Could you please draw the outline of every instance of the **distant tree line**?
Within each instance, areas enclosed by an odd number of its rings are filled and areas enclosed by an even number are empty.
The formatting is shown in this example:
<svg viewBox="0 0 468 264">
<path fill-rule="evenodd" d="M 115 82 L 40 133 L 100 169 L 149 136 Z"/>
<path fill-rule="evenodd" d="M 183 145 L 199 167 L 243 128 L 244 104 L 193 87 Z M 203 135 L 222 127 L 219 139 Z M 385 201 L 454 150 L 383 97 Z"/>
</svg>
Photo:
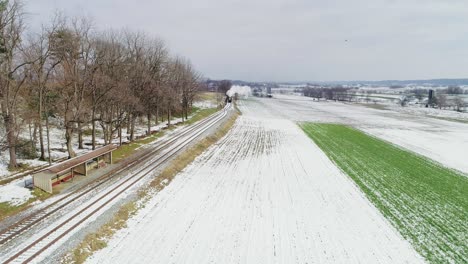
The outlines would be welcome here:
<svg viewBox="0 0 468 264">
<path fill-rule="evenodd" d="M 439 89 L 435 90 L 433 98 L 429 100 L 428 96 L 429 94 L 429 89 L 418 88 L 416 89 L 411 89 L 408 93 L 409 95 L 403 97 L 407 103 L 413 96 L 419 101 L 423 101 L 427 98 L 427 104 L 432 107 L 436 107 L 442 109 L 450 108 L 458 111 L 462 111 L 466 106 L 467 104 L 460 95 L 468 94 L 468 89 L 466 92 L 461 88 L 457 86 L 450 86 L 445 89 Z M 404 106 L 405 104 L 401 104 Z"/>
<path fill-rule="evenodd" d="M 340 86 L 335 86 L 333 87 L 307 87 L 302 89 L 302 92 L 304 96 L 310 97 L 318 99 L 334 100 L 339 101 L 351 101 L 354 96 L 355 96 L 355 92 L 350 90 L 353 88 L 344 87 Z"/>
<path fill-rule="evenodd" d="M 216 100 L 218 105 L 222 104 L 225 100 L 226 94 L 231 88 L 233 84 L 230 80 L 212 80 L 208 79 L 203 82 L 203 86 L 201 88 L 202 90 L 210 92 L 216 92 Z"/>
<path fill-rule="evenodd" d="M 137 118 L 146 117 L 149 134 L 152 121 L 155 125 L 165 119 L 170 124 L 172 116 L 176 114 L 184 119 L 189 115 L 196 92 L 200 85 L 200 75 L 188 60 L 177 56 L 171 56 L 167 46 L 160 39 L 150 37 L 143 33 L 127 31 L 112 31 L 98 32 L 94 30 L 91 22 L 84 18 L 73 18 L 57 15 L 48 26 L 43 26 L 39 32 L 25 33 L 23 4 L 19 0 L 7 1 L 0 1 L 0 102 L 2 119 L 0 125 L 5 134 L 1 141 L 1 151 L 8 150 L 10 156 L 9 167 L 17 167 L 17 147 L 23 147 L 19 136 L 25 127 L 29 127 L 32 140 L 31 147 L 35 151 L 37 142 L 41 160 L 50 159 L 50 117 L 58 117 L 62 122 L 62 127 L 69 157 L 76 155 L 71 142 L 76 137 L 78 141 L 78 147 L 83 148 L 84 127 L 91 126 L 92 145 L 95 149 L 99 129 L 105 144 L 111 143 L 112 139 L 118 137 L 122 143 L 122 129 L 126 129 L 131 141 L 135 136 L 135 123 Z"/>
<path fill-rule="evenodd" d="M 435 90 L 434 97 L 428 101 L 429 89 L 417 88 L 402 92 L 400 99 L 393 99 L 394 102 L 398 102 L 401 106 L 405 106 L 416 98 L 421 103 L 425 101 L 428 106 L 435 107 L 442 109 L 452 109 L 458 111 L 462 111 L 467 107 L 467 103 L 463 99 L 461 95 L 468 92 L 459 87 L 453 86 L 444 89 L 439 89 Z M 346 101 L 350 102 L 354 101 L 358 102 L 363 101 L 369 103 L 370 101 L 377 102 L 371 94 L 378 93 L 376 90 L 360 90 L 354 87 L 332 86 L 316 86 L 309 86 L 302 88 L 300 88 L 293 90 L 297 93 L 301 93 L 305 96 L 319 99 L 341 101 Z"/>
</svg>

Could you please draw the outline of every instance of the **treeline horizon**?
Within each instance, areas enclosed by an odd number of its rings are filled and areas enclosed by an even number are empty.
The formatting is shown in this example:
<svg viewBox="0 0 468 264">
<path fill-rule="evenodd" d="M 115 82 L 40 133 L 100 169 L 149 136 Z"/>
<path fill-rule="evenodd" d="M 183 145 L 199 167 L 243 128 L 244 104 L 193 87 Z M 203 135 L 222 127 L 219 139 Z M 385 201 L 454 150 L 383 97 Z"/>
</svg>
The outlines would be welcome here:
<svg viewBox="0 0 468 264">
<path fill-rule="evenodd" d="M 30 146 L 35 153 L 38 142 L 39 159 L 51 162 L 50 147 L 50 117 L 57 117 L 63 120 L 64 137 L 69 158 L 76 156 L 72 143 L 76 136 L 79 149 L 83 148 L 83 132 L 85 127 L 91 126 L 91 140 L 92 150 L 96 147 L 98 126 L 100 128 L 105 145 L 110 143 L 116 135 L 122 140 L 122 129 L 126 127 L 130 141 L 134 140 L 136 118 L 146 117 L 149 135 L 152 121 L 157 124 L 163 117 L 167 119 L 169 126 L 173 115 L 182 116 L 182 120 L 186 119 L 191 110 L 194 98 L 201 85 L 202 77 L 188 59 L 170 54 L 169 47 L 159 38 L 144 33 L 121 29 L 95 30 L 90 19 L 83 17 L 69 17 L 58 13 L 49 24 L 42 26 L 38 32 L 26 32 L 24 20 L 25 16 L 22 2 L 18 0 L 8 1 L 0 0 L 0 94 L 1 116 L 0 125 L 5 135 L 1 138 L 0 151 L 9 151 L 9 168 L 17 167 L 17 147 L 23 146 L 19 139 L 20 134 L 28 125 L 33 132 Z"/>
</svg>

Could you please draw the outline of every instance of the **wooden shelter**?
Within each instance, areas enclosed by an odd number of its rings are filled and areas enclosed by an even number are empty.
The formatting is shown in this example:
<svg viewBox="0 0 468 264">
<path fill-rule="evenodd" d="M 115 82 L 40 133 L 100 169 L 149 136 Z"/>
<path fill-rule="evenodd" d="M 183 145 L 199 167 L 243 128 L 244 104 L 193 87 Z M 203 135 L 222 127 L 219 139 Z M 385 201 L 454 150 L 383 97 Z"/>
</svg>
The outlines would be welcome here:
<svg viewBox="0 0 468 264">
<path fill-rule="evenodd" d="M 82 175 L 87 176 L 89 171 L 95 169 L 105 166 L 108 164 L 112 164 L 112 153 L 117 147 L 116 145 L 110 144 L 83 155 L 65 161 L 52 166 L 33 175 L 33 185 L 47 192 L 52 193 L 52 188 L 54 186 L 71 179 L 76 175 Z"/>
</svg>

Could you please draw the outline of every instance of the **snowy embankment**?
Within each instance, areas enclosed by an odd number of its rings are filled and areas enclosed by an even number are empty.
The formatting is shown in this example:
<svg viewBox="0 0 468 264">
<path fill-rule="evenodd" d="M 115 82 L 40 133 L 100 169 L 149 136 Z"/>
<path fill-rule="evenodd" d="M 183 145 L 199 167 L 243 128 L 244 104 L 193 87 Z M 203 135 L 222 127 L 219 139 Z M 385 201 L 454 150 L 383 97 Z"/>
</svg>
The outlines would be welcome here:
<svg viewBox="0 0 468 264">
<path fill-rule="evenodd" d="M 146 263 L 156 261 L 161 263 L 422 263 L 422 259 L 404 239 L 390 225 L 347 176 L 343 175 L 316 145 L 291 121 L 274 117 L 268 109 L 252 101 L 241 107 L 243 114 L 226 137 L 208 150 L 180 174 L 163 190 L 152 198 L 128 223 L 128 227 L 118 232 L 108 243 L 108 247 L 96 253 L 88 262 L 92 263 Z"/>
</svg>

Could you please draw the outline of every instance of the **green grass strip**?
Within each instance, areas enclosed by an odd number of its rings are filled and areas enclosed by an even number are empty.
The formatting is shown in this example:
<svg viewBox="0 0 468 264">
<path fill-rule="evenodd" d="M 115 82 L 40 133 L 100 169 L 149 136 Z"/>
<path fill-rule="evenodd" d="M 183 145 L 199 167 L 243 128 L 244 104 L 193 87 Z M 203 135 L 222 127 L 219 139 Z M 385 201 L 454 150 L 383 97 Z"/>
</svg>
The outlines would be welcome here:
<svg viewBox="0 0 468 264">
<path fill-rule="evenodd" d="M 300 126 L 339 168 L 352 178 L 369 199 L 402 235 L 405 239 L 409 240 L 418 252 L 430 263 L 467 263 L 468 257 L 468 178 L 460 173 L 444 167 L 426 158 L 366 134 L 348 126 L 333 124 L 302 123 Z"/>
<path fill-rule="evenodd" d="M 189 119 L 185 122 L 190 125 L 203 119 L 217 112 L 219 109 L 215 107 L 216 108 L 209 108 L 197 110 L 195 114 Z"/>
</svg>

